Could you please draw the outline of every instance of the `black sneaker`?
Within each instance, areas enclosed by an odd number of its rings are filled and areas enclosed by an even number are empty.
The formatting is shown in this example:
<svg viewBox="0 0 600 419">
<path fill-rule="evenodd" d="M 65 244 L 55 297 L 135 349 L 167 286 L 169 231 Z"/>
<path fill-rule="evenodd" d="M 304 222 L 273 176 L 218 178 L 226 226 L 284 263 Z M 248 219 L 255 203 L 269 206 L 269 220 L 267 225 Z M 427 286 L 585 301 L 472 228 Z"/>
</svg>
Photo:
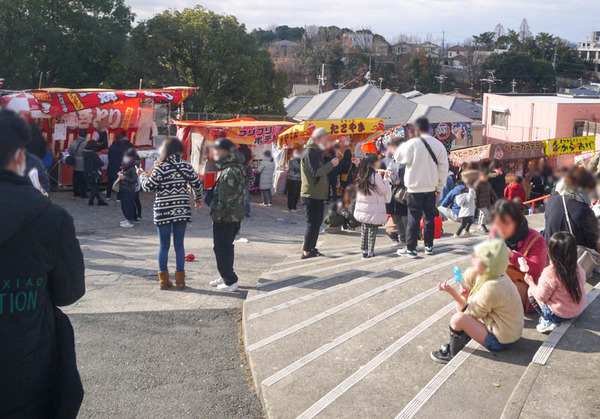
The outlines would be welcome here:
<svg viewBox="0 0 600 419">
<path fill-rule="evenodd" d="M 323 254 L 318 251 L 318 249 L 314 248 L 316 249 L 314 249 L 310 252 L 312 253 L 316 256 L 324 256 Z"/>
<path fill-rule="evenodd" d="M 307 255 L 303 252 L 301 256 L 301 260 L 317 257 L 319 255 L 317 255 L 312 252 L 311 252 Z"/>
<path fill-rule="evenodd" d="M 442 345 L 439 351 L 432 351 L 430 354 L 431 359 L 439 363 L 446 364 L 452 359 L 452 357 L 450 353 L 449 344 L 444 344 L 446 345 Z"/>
<path fill-rule="evenodd" d="M 104 201 L 98 201 L 97 205 L 100 206 L 109 206 L 107 205 L 109 204 Z"/>
</svg>

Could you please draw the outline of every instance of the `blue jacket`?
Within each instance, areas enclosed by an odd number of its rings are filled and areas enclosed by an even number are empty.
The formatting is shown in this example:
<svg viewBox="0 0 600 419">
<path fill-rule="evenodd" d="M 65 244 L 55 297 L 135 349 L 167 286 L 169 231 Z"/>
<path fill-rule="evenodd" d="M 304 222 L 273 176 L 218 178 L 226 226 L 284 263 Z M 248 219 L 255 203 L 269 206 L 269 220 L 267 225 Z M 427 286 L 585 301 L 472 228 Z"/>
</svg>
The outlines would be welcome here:
<svg viewBox="0 0 600 419">
<path fill-rule="evenodd" d="M 451 176 L 447 176 L 446 183 L 440 195 L 440 202 L 443 201 L 446 196 L 455 186 L 454 180 L 453 180 Z"/>
<path fill-rule="evenodd" d="M 441 204 L 444 207 L 451 207 L 453 212 L 458 215 L 460 208 L 460 206 L 456 204 L 455 199 L 458 194 L 467 186 L 464 185 L 458 185 L 451 190 L 444 198 Z"/>
</svg>

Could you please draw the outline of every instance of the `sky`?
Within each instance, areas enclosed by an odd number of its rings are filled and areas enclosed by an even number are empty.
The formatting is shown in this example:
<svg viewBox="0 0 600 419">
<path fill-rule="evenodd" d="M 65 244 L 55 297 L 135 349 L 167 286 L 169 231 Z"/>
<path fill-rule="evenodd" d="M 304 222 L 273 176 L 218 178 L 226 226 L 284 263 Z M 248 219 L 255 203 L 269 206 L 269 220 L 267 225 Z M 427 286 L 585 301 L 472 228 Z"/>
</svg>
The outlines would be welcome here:
<svg viewBox="0 0 600 419">
<path fill-rule="evenodd" d="M 596 0 L 437 0 L 413 0 L 409 1 L 377 0 L 344 0 L 340 1 L 304 0 L 202 0 L 126 0 L 136 14 L 138 21 L 147 19 L 167 8 L 181 9 L 199 4 L 215 12 L 233 15 L 250 30 L 259 27 L 265 28 L 275 25 L 302 26 L 311 25 L 347 27 L 353 29 L 369 29 L 386 37 L 387 41 L 394 41 L 399 34 L 415 35 L 438 42 L 442 40 L 442 32 L 445 32 L 445 41 L 449 44 L 462 43 L 472 35 L 493 30 L 498 22 L 506 28 L 518 29 L 522 19 L 527 18 L 532 33 L 548 32 L 576 43 L 582 41 L 596 29 L 600 30 L 600 1 Z"/>
</svg>

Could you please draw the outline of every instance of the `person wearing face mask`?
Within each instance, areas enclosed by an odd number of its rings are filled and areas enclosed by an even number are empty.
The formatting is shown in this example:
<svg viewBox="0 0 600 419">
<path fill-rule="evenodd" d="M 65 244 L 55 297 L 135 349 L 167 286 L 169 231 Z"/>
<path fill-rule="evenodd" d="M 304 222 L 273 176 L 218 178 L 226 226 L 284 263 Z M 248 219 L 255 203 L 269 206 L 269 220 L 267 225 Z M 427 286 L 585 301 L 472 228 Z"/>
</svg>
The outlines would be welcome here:
<svg viewBox="0 0 600 419">
<path fill-rule="evenodd" d="M 53 203 L 34 188 L 25 173 L 26 161 L 25 150 L 30 139 L 30 128 L 24 120 L 11 111 L 0 110 L 0 260 L 2 267 L 0 274 L 0 343 L 0 418 L 76 418 L 83 396 L 83 389 L 76 365 L 73 329 L 68 318 L 58 307 L 73 304 L 85 294 L 85 272 L 83 256 L 76 235 L 72 217 L 61 207 Z"/>
<path fill-rule="evenodd" d="M 301 162 L 302 154 L 299 149 L 295 149 L 291 158 L 288 163 L 287 192 L 287 199 L 288 209 L 292 212 L 297 212 L 297 204 L 300 197 L 301 181 L 302 181 L 301 174 Z"/>
<path fill-rule="evenodd" d="M 210 204 L 210 214 L 213 221 L 213 230 L 214 252 L 220 277 L 210 282 L 210 285 L 222 291 L 236 292 L 238 288 L 238 278 L 234 270 L 234 240 L 240 229 L 244 214 L 244 201 L 246 193 L 246 178 L 243 167 L 244 159 L 238 151 L 232 141 L 226 138 L 220 138 L 212 146 L 212 153 L 216 167 L 219 172 L 214 188 L 214 197 Z"/>
<path fill-rule="evenodd" d="M 136 187 L 138 180 L 138 176 L 136 170 L 136 154 L 135 149 L 131 148 L 125 152 L 122 162 L 121 170 L 118 175 L 120 180 L 119 185 L 119 190 L 122 212 L 126 219 L 120 223 L 120 227 L 129 228 L 133 227 L 136 220 L 135 200 L 136 196 Z"/>
<path fill-rule="evenodd" d="M 306 145 L 301 161 L 301 175 L 302 181 L 301 192 L 302 202 L 306 212 L 307 225 L 303 245 L 303 252 L 301 258 L 303 259 L 321 256 L 321 254 L 316 247 L 320 229 L 324 215 L 324 202 L 328 199 L 329 191 L 329 182 L 328 175 L 339 163 L 339 159 L 336 157 L 325 163 L 323 159 L 323 153 L 327 148 L 329 141 L 328 134 L 325 128 L 320 127 L 315 130 Z"/>
</svg>

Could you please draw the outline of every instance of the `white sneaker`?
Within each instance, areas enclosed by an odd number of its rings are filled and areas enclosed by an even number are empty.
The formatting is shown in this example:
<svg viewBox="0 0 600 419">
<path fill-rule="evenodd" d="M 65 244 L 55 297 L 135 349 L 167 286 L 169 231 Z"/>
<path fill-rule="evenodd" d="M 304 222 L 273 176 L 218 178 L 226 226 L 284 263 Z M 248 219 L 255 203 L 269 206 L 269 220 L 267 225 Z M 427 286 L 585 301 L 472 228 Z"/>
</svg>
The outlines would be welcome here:
<svg viewBox="0 0 600 419">
<path fill-rule="evenodd" d="M 229 286 L 224 283 L 223 283 L 217 286 L 217 288 L 218 290 L 231 292 L 237 292 L 238 290 L 238 285 L 239 284 L 235 283 Z"/>
<path fill-rule="evenodd" d="M 117 198 L 116 202 L 119 203 L 122 201 L 118 199 Z"/>
<path fill-rule="evenodd" d="M 130 222 L 128 220 L 124 220 L 120 222 L 121 226 L 123 224 L 126 224 Z"/>
<path fill-rule="evenodd" d="M 106 196 L 105 201 L 111 201 L 111 198 L 107 197 Z"/>
<path fill-rule="evenodd" d="M 210 281 L 209 284 L 211 286 L 216 287 L 222 284 L 224 284 L 224 281 L 222 277 L 218 277 L 220 278 Z"/>
<path fill-rule="evenodd" d="M 128 220 L 126 223 L 122 223 L 121 222 L 120 227 L 126 228 L 130 228 L 134 227 L 134 224 L 129 222 Z"/>
</svg>

